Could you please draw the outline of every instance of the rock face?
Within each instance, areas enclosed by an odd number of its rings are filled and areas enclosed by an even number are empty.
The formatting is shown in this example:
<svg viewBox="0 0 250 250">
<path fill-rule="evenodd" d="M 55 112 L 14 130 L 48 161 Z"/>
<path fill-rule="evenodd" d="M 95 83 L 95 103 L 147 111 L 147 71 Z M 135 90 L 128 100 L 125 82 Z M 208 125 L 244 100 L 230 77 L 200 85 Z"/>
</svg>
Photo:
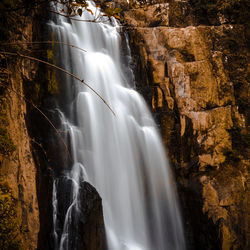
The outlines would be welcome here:
<svg viewBox="0 0 250 250">
<path fill-rule="evenodd" d="M 52 192 L 53 176 L 59 167 L 65 167 L 65 148 L 60 140 L 59 144 L 53 139 L 57 136 L 48 121 L 49 118 L 57 126 L 56 117 L 52 117 L 48 111 L 54 104 L 53 97 L 59 92 L 55 78 L 55 72 L 31 60 L 23 59 L 18 56 L 6 57 L 3 51 L 28 55 L 54 63 L 53 46 L 47 46 L 39 44 L 26 43 L 34 41 L 50 40 L 46 25 L 42 21 L 47 19 L 46 1 L 38 9 L 34 9 L 34 2 L 21 1 L 6 1 L 0 4 L 1 17 L 0 22 L 0 39 L 1 43 L 0 62 L 0 249 L 23 249 L 27 250 L 40 249 L 45 250 L 54 249 L 53 243 L 52 230 L 53 217 L 52 212 Z M 80 241 L 77 249 L 97 250 L 106 248 L 101 199 L 96 190 L 88 183 L 83 183 L 81 188 L 82 214 L 77 226 L 80 231 Z M 1 47 L 3 43 L 10 41 L 17 44 Z M 7 10 L 12 8 L 18 9 L 10 14 Z M 56 145 L 61 153 L 61 157 L 55 149 Z M 17 8 L 20 3 L 21 9 Z M 53 142 L 55 147 L 52 148 Z"/>
<path fill-rule="evenodd" d="M 124 30 L 128 33 L 132 56 L 135 63 L 136 80 L 138 89 L 145 97 L 160 125 L 167 153 L 176 172 L 177 182 L 182 203 L 188 243 L 190 249 L 249 249 L 249 214 L 248 210 L 249 184 L 249 146 L 249 135 L 247 131 L 249 82 L 249 31 L 246 24 L 224 23 L 222 16 L 216 17 L 217 26 L 201 25 L 200 20 L 194 13 L 189 1 L 153 1 L 147 4 L 141 5 L 135 3 L 133 10 L 123 2 L 118 3 L 124 10 L 123 18 Z"/>
<path fill-rule="evenodd" d="M 26 64 L 21 60 L 17 58 L 8 58 L 1 56 L 1 94 L 0 98 L 1 104 L 1 141 L 0 164 L 0 196 L 1 204 L 0 215 L 1 219 L 0 232 L 0 249 L 36 249 L 37 245 L 39 228 L 39 214 L 36 183 L 36 176 L 37 172 L 32 153 L 30 138 L 28 134 L 25 118 L 26 112 L 26 103 L 22 96 L 24 95 L 24 77 L 30 78 L 32 74 L 31 69 L 35 71 L 36 67 L 31 63 Z M 27 22 L 22 28 L 23 35 L 22 39 L 29 42 L 32 38 L 32 22 L 31 18 L 27 18 Z M 8 143 L 2 140 L 4 137 L 8 139 Z"/>
<path fill-rule="evenodd" d="M 79 201 L 77 207 L 73 206 L 72 211 L 70 218 L 71 229 L 69 230 L 68 243 L 68 249 L 86 250 L 102 250 L 106 249 L 105 235 L 104 228 L 104 222 L 102 210 L 102 200 L 95 188 L 90 184 L 86 182 L 81 182 L 80 187 L 79 193 L 77 198 Z M 67 213 L 69 208 L 73 204 L 71 203 L 72 197 L 71 190 L 74 183 L 69 180 L 66 180 L 62 177 L 57 183 L 58 188 L 57 193 L 58 204 L 57 217 L 58 222 L 56 231 L 59 238 L 62 236 L 65 221 L 65 217 Z M 59 247 L 52 247 L 52 249 L 56 249 Z"/>
<path fill-rule="evenodd" d="M 102 202 L 101 198 L 93 186 L 86 182 L 85 181 L 82 185 L 80 194 L 82 203 L 81 211 L 82 213 L 81 219 L 79 225 L 82 237 L 81 245 L 78 249 L 83 250 L 87 249 L 90 250 L 106 250 L 106 245 L 104 227 L 104 222 L 102 210 Z"/>
<path fill-rule="evenodd" d="M 249 110 L 248 104 L 249 90 L 249 31 L 246 23 L 234 24 L 219 12 L 198 11 L 202 1 L 169 1 L 159 0 L 131 2 L 132 10 L 125 0 L 118 0 L 113 2 L 124 9 L 122 22 L 128 34 L 135 67 L 138 89 L 145 97 L 151 107 L 160 126 L 167 153 L 176 172 L 177 182 L 181 199 L 189 249 L 205 249 L 240 250 L 249 249 L 249 146 L 249 137 L 247 129 Z M 5 57 L 1 55 L 0 60 L 0 187 L 0 249 L 52 249 L 50 240 L 52 215 L 51 207 L 51 183 L 53 162 L 47 160 L 54 157 L 43 150 L 50 141 L 48 137 L 48 124 L 21 96 L 26 95 L 45 109 L 50 106 L 50 99 L 43 97 L 49 95 L 49 83 L 42 77 L 47 74 L 47 69 L 42 69 L 32 62 L 18 59 L 8 59 L 7 64 Z M 94 188 L 83 182 L 82 193 L 82 200 L 87 200 L 82 206 L 83 219 L 79 224 L 82 239 L 80 249 L 105 249 L 101 200 Z M 7 18 L 1 18 L 1 40 L 6 39 L 3 27 L 12 31 L 11 39 L 17 41 L 26 41 L 39 40 L 32 18 L 21 18 L 14 13 Z M 32 149 L 30 135 L 35 136 Z M 15 28 L 10 27 L 15 18 Z"/>
</svg>

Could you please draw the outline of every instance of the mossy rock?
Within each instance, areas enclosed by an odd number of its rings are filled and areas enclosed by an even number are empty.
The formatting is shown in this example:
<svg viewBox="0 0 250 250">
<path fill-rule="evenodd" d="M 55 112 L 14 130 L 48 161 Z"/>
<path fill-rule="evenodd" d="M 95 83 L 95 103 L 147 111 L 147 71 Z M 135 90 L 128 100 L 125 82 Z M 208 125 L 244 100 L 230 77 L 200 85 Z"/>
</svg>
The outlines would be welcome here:
<svg viewBox="0 0 250 250">
<path fill-rule="evenodd" d="M 2 0 L 0 3 L 0 14 L 1 12 L 0 19 L 0 40 L 4 41 L 8 40 L 12 33 L 13 34 L 17 32 L 18 23 L 19 25 L 20 23 L 20 14 L 18 13 L 19 9 L 23 4 L 24 1 L 20 0 Z"/>
<path fill-rule="evenodd" d="M 56 72 L 55 70 L 48 70 L 47 76 L 48 82 L 48 93 L 52 95 L 57 95 L 59 92 L 59 86 L 57 81 Z M 53 63 L 51 64 L 56 65 L 56 61 L 54 53 L 55 48 L 54 43 L 52 43 L 51 48 L 47 49 L 47 58 L 48 62 Z M 54 41 L 55 41 L 54 35 L 53 31 L 51 35 L 51 40 Z"/>
<path fill-rule="evenodd" d="M 59 89 L 58 82 L 57 83 L 56 75 L 55 71 L 48 70 L 48 93 L 52 95 L 55 95 L 59 93 Z"/>
<path fill-rule="evenodd" d="M 8 125 L 6 119 L 6 98 L 2 96 L 0 96 L 0 154 L 6 156 L 10 156 L 16 149 L 16 147 L 13 142 L 8 133 L 7 128 Z"/>
<path fill-rule="evenodd" d="M 11 155 L 16 149 L 16 147 L 11 139 L 8 134 L 6 129 L 1 127 L 0 125 L 0 154 L 7 156 Z"/>
<path fill-rule="evenodd" d="M 21 242 L 19 234 L 18 225 L 19 225 L 16 213 L 16 201 L 13 197 L 10 189 L 8 185 L 1 180 L 0 181 L 0 249 L 3 250 L 11 249 L 14 250 L 20 250 L 21 248 Z"/>
<path fill-rule="evenodd" d="M 6 117 L 6 112 L 7 100 L 5 96 L 5 88 L 1 85 L 8 85 L 8 75 L 7 66 L 5 62 L 5 57 L 2 55 L 0 55 L 0 79 L 1 87 L 2 87 L 0 93 L 0 155 L 8 156 L 12 154 L 16 149 L 16 147 L 10 137 L 7 131 L 7 127 L 8 125 Z"/>
</svg>

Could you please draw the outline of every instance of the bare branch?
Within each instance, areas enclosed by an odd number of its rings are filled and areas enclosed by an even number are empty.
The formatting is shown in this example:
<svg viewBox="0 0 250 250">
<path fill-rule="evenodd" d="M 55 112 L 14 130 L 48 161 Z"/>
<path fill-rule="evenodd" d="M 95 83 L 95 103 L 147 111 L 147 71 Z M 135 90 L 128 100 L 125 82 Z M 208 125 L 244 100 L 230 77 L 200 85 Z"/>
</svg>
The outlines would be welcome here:
<svg viewBox="0 0 250 250">
<path fill-rule="evenodd" d="M 72 159 L 67 145 L 65 141 L 59 132 L 54 125 L 41 109 L 38 108 L 35 104 L 30 101 L 24 96 L 16 91 L 12 88 L 11 88 L 0 82 L 0 85 L 7 88 L 8 89 L 13 92 L 17 95 L 22 98 L 27 102 L 32 105 L 35 109 L 39 111 L 39 113 L 41 113 L 44 118 L 48 121 L 51 126 L 55 131 L 58 135 L 62 141 L 64 145 L 69 157 L 71 162 L 72 162 Z"/>
<path fill-rule="evenodd" d="M 71 20 L 84 22 L 93 23 L 100 23 L 109 22 L 109 20 L 105 21 L 100 20 L 100 16 L 96 17 L 92 20 L 85 20 L 74 18 L 68 15 L 65 15 L 55 11 L 49 10 L 49 12 L 65 17 L 69 18 Z"/>
<path fill-rule="evenodd" d="M 0 82 L 0 85 L 8 89 L 13 92 L 20 98 L 20 97 L 26 101 L 28 103 L 32 105 L 35 109 L 39 111 L 39 112 L 48 122 L 58 135 L 62 141 L 64 145 L 70 160 L 72 162 L 71 154 L 70 153 L 67 145 L 65 141 L 59 132 L 54 125 L 41 109 L 37 107 L 34 103 L 27 99 L 26 97 L 7 85 Z M 10 82 L 9 72 L 8 70 L 8 78 Z M 3 53 L 8 53 L 9 52 L 5 52 Z M 7 59 L 6 57 L 6 61 L 7 63 Z M 4 52 L 0 52 L 2 53 Z"/>
<path fill-rule="evenodd" d="M 110 110 L 113 114 L 115 116 L 116 116 L 114 111 L 113 110 L 110 106 L 100 94 L 96 91 L 88 84 L 82 79 L 81 79 L 70 72 L 62 68 L 50 63 L 34 57 L 23 55 L 19 53 L 7 52 L 1 52 L 0 50 L 0 53 L 13 56 L 17 56 L 40 62 L 49 66 L 65 73 L 77 80 L 79 81 L 86 86 L 96 94 Z"/>
<path fill-rule="evenodd" d="M 0 43 L 0 45 L 6 46 L 11 45 L 17 45 L 28 44 L 26 45 L 31 44 L 55 44 L 64 45 L 74 48 L 78 49 L 84 52 L 88 52 L 87 51 L 81 48 L 74 45 L 63 42 L 55 41 L 36 41 L 32 42 L 18 42 L 4 43 Z"/>
</svg>

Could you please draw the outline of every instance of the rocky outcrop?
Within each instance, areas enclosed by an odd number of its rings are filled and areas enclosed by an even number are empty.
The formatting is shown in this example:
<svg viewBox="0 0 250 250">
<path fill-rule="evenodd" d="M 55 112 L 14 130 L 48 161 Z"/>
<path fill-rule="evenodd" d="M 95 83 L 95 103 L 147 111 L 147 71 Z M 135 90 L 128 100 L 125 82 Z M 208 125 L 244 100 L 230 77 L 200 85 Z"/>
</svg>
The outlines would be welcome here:
<svg viewBox="0 0 250 250">
<path fill-rule="evenodd" d="M 24 64 L 21 59 L 5 57 L 2 53 L 1 58 L 1 136 L 0 169 L 0 200 L 1 204 L 0 213 L 1 218 L 0 229 L 0 249 L 36 249 L 37 245 L 39 228 L 39 213 L 37 196 L 36 177 L 37 172 L 32 153 L 30 137 L 28 133 L 25 119 L 26 113 L 26 103 L 23 97 L 24 93 L 24 78 L 33 74 L 29 71 L 31 67 L 35 70 L 38 68 L 33 64 Z M 21 39 L 29 42 L 32 38 L 32 22 L 31 18 L 27 18 L 27 22 L 22 28 L 23 35 Z M 24 20 L 20 17 L 20 22 Z M 3 137 L 6 140 L 2 141 Z"/>
<path fill-rule="evenodd" d="M 106 250 L 106 244 L 104 226 L 104 222 L 102 208 L 102 202 L 101 198 L 95 188 L 87 182 L 83 182 L 80 194 L 80 198 L 82 202 L 81 211 L 81 218 L 79 222 L 80 232 L 82 236 L 81 247 L 78 249 L 99 250 Z"/>
<path fill-rule="evenodd" d="M 142 1 L 131 1 L 130 5 L 124 0 L 118 0 L 113 3 L 124 8 L 122 22 L 128 34 L 134 62 L 138 90 L 145 96 L 160 126 L 167 153 L 175 170 L 183 211 L 189 249 L 249 249 L 249 172 L 248 149 L 249 138 L 247 127 L 249 116 L 248 98 L 249 94 L 249 30 L 244 22 L 237 23 L 235 17 L 231 20 L 218 11 L 210 11 L 207 1 L 166 1 L 162 0 Z M 0 69 L 1 77 L 0 105 L 0 249 L 37 249 L 51 249 L 51 232 L 52 214 L 50 205 L 52 182 L 53 154 L 49 154 L 47 145 L 52 143 L 48 137 L 49 126 L 34 107 L 23 99 L 23 95 L 27 96 L 45 111 L 51 106 L 51 99 L 46 97 L 50 94 L 55 94 L 57 88 L 51 88 L 54 79 L 50 73 L 51 83 L 46 82 L 47 68 L 38 68 L 37 64 L 15 58 L 7 60 L 1 55 Z M 84 220 L 80 221 L 83 248 L 91 249 L 103 249 L 105 244 L 103 238 L 103 219 L 101 211 L 101 199 L 93 188 L 85 182 L 82 189 L 82 198 L 89 201 L 81 205 Z M 14 12 L 1 20 L 1 41 L 6 38 L 6 29 L 11 32 L 12 41 L 30 41 L 39 39 L 32 18 L 22 18 Z M 27 46 L 17 47 L 13 50 L 25 49 L 29 51 Z M 30 135 L 34 135 L 32 151 Z M 212 9 L 217 7 L 214 3 Z"/>
<path fill-rule="evenodd" d="M 54 249 L 52 202 L 52 195 L 53 177 L 66 166 L 68 167 L 67 154 L 61 139 L 52 127 L 50 122 L 59 127 L 56 115 L 50 113 L 49 110 L 55 107 L 54 97 L 58 94 L 59 89 L 56 81 L 55 72 L 43 64 L 39 64 L 33 60 L 29 60 L 19 57 L 18 52 L 23 54 L 54 63 L 54 46 L 48 46 L 44 43 L 38 43 L 43 40 L 52 40 L 46 26 L 47 18 L 46 0 L 38 4 L 39 8 L 35 8 L 36 3 L 24 1 L 5 1 L 0 7 L 1 16 L 0 21 L 1 31 L 0 38 L 1 42 L 0 59 L 0 249 L 23 249 L 27 250 L 40 249 Z M 87 249 L 91 250 L 106 249 L 105 237 L 101 198 L 95 189 L 89 184 L 84 182 L 81 186 L 80 194 L 81 202 L 81 216 L 77 221 L 80 235 L 74 235 L 73 239 L 78 236 L 77 249 Z M 4 51 L 14 53 L 14 55 L 6 56 Z M 2 45 L 3 41 L 13 43 L 8 45 Z M 61 156 L 56 151 L 59 147 Z"/>
<path fill-rule="evenodd" d="M 63 177 L 56 180 L 56 184 L 57 190 L 55 195 L 57 200 L 56 223 L 55 231 L 53 233 L 57 235 L 57 239 L 56 246 L 52 247 L 52 249 L 57 249 L 59 243 L 62 244 L 62 241 L 64 247 L 69 249 L 86 250 L 84 249 L 93 250 L 102 250 L 106 249 L 104 222 L 102 208 L 102 200 L 95 188 L 89 183 L 84 181 L 79 184 L 79 188 L 77 196 L 77 205 L 72 203 L 72 189 L 75 183 Z M 69 226 L 68 235 L 65 231 L 65 222 L 67 214 L 71 215 L 67 217 Z M 64 241 L 61 240 L 64 236 Z M 65 235 L 67 236 L 65 240 Z"/>
<path fill-rule="evenodd" d="M 249 136 L 247 131 L 248 109 L 247 93 L 249 93 L 249 32 L 245 23 L 239 24 L 225 23 L 225 18 L 215 16 L 217 26 L 201 25 L 189 1 L 154 1 L 142 4 L 136 3 L 131 10 L 123 1 L 119 4 L 125 9 L 122 21 L 129 36 L 129 40 L 133 57 L 138 90 L 143 94 L 151 108 L 160 126 L 168 155 L 176 172 L 177 181 L 183 206 L 189 249 L 249 249 L 249 218 L 247 197 L 249 197 L 249 164 L 248 160 L 249 150 L 247 146 L 249 142 Z"/>
</svg>

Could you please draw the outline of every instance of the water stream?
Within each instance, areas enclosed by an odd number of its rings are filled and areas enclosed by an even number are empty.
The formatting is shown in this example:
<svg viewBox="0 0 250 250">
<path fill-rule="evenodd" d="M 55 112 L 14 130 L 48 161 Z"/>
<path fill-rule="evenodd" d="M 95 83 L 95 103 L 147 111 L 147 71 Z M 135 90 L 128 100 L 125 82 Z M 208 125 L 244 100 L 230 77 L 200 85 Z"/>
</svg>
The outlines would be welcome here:
<svg viewBox="0 0 250 250">
<path fill-rule="evenodd" d="M 144 100 L 136 90 L 130 81 L 133 77 L 130 70 L 122 63 L 120 50 L 121 40 L 119 33 L 119 27 L 115 20 L 109 22 L 106 18 L 103 23 L 89 23 L 69 20 L 61 16 L 55 16 L 49 23 L 56 40 L 75 45 L 86 50 L 86 52 L 67 46 L 61 45 L 57 53 L 57 61 L 60 61 L 60 65 L 85 81 L 101 95 L 114 111 L 115 116 L 97 95 L 86 86 L 70 77 L 63 75 L 58 80 L 63 87 L 63 92 L 56 111 L 59 115 L 61 123 L 61 130 L 66 131 L 65 139 L 69 144 L 72 159 L 72 163 L 55 176 L 53 187 L 53 206 L 54 244 L 56 250 L 70 250 L 77 249 L 77 230 L 74 226 L 80 206 L 79 195 L 80 186 L 83 181 L 88 181 L 96 188 L 102 198 L 108 250 L 185 250 L 183 231 L 178 204 L 173 183 L 164 148 L 155 123 Z M 85 10 L 81 19 L 93 19 L 93 16 Z M 66 191 L 61 189 L 66 187 L 66 183 L 70 183 Z M 59 214 L 64 217 L 63 221 L 58 219 Z M 59 197 L 60 192 L 66 192 Z M 94 6 L 90 7 L 94 10 Z"/>
</svg>

